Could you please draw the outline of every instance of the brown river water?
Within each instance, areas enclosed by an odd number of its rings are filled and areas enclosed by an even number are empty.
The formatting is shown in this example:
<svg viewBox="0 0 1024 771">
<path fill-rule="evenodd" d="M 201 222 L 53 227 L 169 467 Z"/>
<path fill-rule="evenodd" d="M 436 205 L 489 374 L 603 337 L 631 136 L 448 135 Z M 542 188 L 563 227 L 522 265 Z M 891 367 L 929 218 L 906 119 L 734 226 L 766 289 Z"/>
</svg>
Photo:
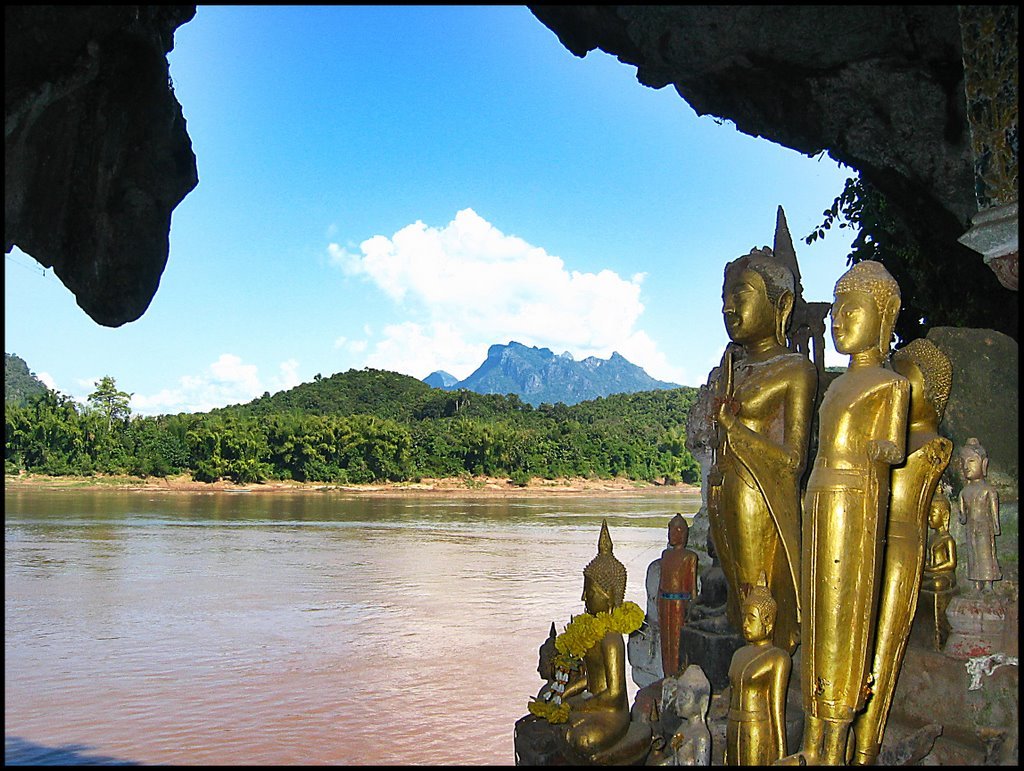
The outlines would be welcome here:
<svg viewBox="0 0 1024 771">
<path fill-rule="evenodd" d="M 649 564 L 666 544 L 666 524 L 676 510 L 691 515 L 700 507 L 699 492 L 482 498 L 345 495 L 341 493 L 207 494 L 100 491 L 5 490 L 5 762 L 9 764 L 514 764 L 513 726 L 540 685 L 536 656 L 553 620 L 560 632 L 572 614 L 581 612 L 582 569 L 595 554 L 601 519 L 608 521 L 617 556 L 628 569 L 627 598 L 645 607 L 643 581 Z"/>
</svg>

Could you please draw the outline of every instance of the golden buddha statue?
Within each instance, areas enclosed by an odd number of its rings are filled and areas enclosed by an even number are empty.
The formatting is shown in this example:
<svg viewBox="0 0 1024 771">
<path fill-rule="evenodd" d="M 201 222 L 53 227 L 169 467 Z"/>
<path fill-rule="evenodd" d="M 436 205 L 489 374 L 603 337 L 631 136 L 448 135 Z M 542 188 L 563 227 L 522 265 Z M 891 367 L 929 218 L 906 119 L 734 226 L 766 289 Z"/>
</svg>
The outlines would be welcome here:
<svg viewBox="0 0 1024 771">
<path fill-rule="evenodd" d="M 941 474 L 945 471 L 952 453 L 952 441 L 937 434 L 950 392 L 952 366 L 947 356 L 928 339 L 915 339 L 892 355 L 891 367 L 910 382 L 906 460 L 891 469 L 889 507 L 872 670 L 873 695 L 854 722 L 854 765 L 872 765 L 879 754 L 896 683 L 903 660 L 918 599 L 926 550 L 927 522 Z"/>
<path fill-rule="evenodd" d="M 708 507 L 710 532 L 729 586 L 727 614 L 734 629 L 741 626 L 741 590 L 754 584 L 762 570 L 779 607 L 773 642 L 791 654 L 799 638 L 800 600 L 799 594 L 800 556 L 799 482 L 805 466 L 817 387 L 817 370 L 811 361 L 786 347 L 786 329 L 793 308 L 795 280 L 792 270 L 766 247 L 734 260 L 726 266 L 723 293 L 723 316 L 731 342 L 724 354 L 717 385 L 715 421 L 717 434 L 714 462 L 708 476 Z"/>
<path fill-rule="evenodd" d="M 935 532 L 930 539 L 927 549 L 921 589 L 935 593 L 951 591 L 956 585 L 956 574 L 957 558 L 956 543 L 949 531 L 951 508 L 949 501 L 944 495 L 939 494 L 934 497 L 930 508 L 928 524 Z"/>
<path fill-rule="evenodd" d="M 670 521 L 668 527 L 668 547 L 662 551 L 657 605 L 663 673 L 667 677 L 676 675 L 680 668 L 680 632 L 686 622 L 689 605 L 696 592 L 698 554 L 687 547 L 688 535 L 688 525 L 684 517 L 677 513 Z"/>
<path fill-rule="evenodd" d="M 771 639 L 777 612 L 777 605 L 768 590 L 765 575 L 763 571 L 760 580 L 747 594 L 743 604 L 742 632 L 748 644 L 734 653 L 729 670 L 730 690 L 730 706 L 726 730 L 725 765 L 769 765 L 786 754 L 785 700 L 791 669 L 791 657 L 786 651 L 772 644 Z"/>
<path fill-rule="evenodd" d="M 936 531 L 930 539 L 925 556 L 925 562 L 918 603 L 918 614 L 921 618 L 913 623 L 920 624 L 918 632 L 922 642 L 939 652 L 943 650 L 951 630 L 946 611 L 956 590 L 957 546 L 949 531 L 951 506 L 946 492 L 940 489 L 933 498 L 929 513 L 929 526 Z"/>
<path fill-rule="evenodd" d="M 961 524 L 967 525 L 967 553 L 968 577 L 979 591 L 986 589 L 992 590 L 994 581 L 1001 580 L 1001 572 L 997 557 L 995 538 L 1000 532 L 998 492 L 985 478 L 988 471 L 988 457 L 985 448 L 972 436 L 959 451 L 959 464 L 966 483 L 959 493 L 960 514 L 958 519 Z"/>
<path fill-rule="evenodd" d="M 562 643 L 570 648 L 577 643 L 582 649 L 584 677 L 568 683 L 562 697 L 570 708 L 565 739 L 575 751 L 592 762 L 609 763 L 618 760 L 620 754 L 636 746 L 645 755 L 651 743 L 650 725 L 637 726 L 641 733 L 646 729 L 646 735 L 630 739 L 630 748 L 617 746 L 630 729 L 630 712 L 626 683 L 626 656 L 623 634 L 638 628 L 643 618 L 643 611 L 633 603 L 624 603 L 627 573 L 624 566 L 612 553 L 612 542 L 606 521 L 602 524 L 597 555 L 584 569 L 584 586 L 582 598 L 589 618 L 582 619 L 589 623 L 574 630 L 575 618 L 565 633 L 570 639 Z M 637 619 L 624 618 L 635 614 Z"/>
<path fill-rule="evenodd" d="M 844 764 L 851 724 L 870 692 L 872 659 L 889 501 L 890 466 L 904 461 L 911 384 L 904 376 L 883 367 L 900 305 L 899 285 L 879 262 L 862 260 L 845 273 L 836 284 L 831 323 L 836 351 L 851 356 L 848 370 L 831 383 L 820 404 L 817 453 L 804 496 L 801 575 L 802 641 L 801 681 L 805 718 L 801 751 L 778 762 L 786 764 Z"/>
</svg>

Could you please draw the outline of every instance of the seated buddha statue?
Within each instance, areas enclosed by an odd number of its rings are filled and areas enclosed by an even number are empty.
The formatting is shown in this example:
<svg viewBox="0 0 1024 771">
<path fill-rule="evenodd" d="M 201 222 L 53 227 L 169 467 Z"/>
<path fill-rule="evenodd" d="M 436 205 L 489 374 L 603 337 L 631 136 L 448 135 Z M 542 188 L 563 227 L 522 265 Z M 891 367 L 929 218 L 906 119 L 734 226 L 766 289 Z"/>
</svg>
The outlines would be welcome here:
<svg viewBox="0 0 1024 771">
<path fill-rule="evenodd" d="M 943 495 L 937 494 L 931 504 L 928 524 L 935 532 L 930 538 L 925 557 L 925 563 L 921 589 L 936 593 L 952 590 L 956 585 L 957 554 L 955 541 L 949 531 L 951 508 L 949 500 Z"/>
</svg>

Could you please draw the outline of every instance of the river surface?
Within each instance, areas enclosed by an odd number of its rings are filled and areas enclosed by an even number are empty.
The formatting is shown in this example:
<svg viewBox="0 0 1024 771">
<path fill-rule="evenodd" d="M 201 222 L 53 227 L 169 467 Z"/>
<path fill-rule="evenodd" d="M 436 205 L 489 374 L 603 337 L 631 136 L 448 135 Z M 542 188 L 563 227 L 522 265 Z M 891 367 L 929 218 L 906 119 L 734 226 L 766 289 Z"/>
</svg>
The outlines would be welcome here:
<svg viewBox="0 0 1024 771">
<path fill-rule="evenodd" d="M 341 493 L 178 493 L 5 490 L 5 762 L 11 764 L 513 764 L 513 726 L 540 685 L 536 653 L 554 621 L 560 632 L 572 614 L 581 612 L 582 569 L 595 554 L 601 519 L 607 517 L 616 555 L 628 568 L 627 598 L 645 607 L 643 582 L 649 563 L 661 555 L 672 513 L 692 514 L 700 507 L 699 491 L 602 497 L 559 496 L 523 497 L 354 496 Z"/>
</svg>

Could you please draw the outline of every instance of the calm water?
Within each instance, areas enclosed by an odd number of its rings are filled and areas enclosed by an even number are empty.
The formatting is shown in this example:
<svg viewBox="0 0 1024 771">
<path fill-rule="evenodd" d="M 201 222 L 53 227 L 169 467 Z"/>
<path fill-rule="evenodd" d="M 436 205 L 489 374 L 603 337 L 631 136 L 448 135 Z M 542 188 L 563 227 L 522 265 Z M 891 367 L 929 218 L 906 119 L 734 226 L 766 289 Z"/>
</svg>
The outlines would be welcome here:
<svg viewBox="0 0 1024 771">
<path fill-rule="evenodd" d="M 629 570 L 628 598 L 645 607 L 643 583 L 647 567 L 665 545 L 667 523 L 673 512 L 694 513 L 700 494 L 675 493 L 611 498 L 366 498 L 333 493 L 295 495 L 5 491 L 5 762 L 10 763 L 382 764 L 512 764 L 513 726 L 538 688 L 537 651 L 553 622 L 560 628 L 581 609 L 582 567 L 594 556 L 601 517 L 608 517 L 616 554 Z"/>
</svg>

